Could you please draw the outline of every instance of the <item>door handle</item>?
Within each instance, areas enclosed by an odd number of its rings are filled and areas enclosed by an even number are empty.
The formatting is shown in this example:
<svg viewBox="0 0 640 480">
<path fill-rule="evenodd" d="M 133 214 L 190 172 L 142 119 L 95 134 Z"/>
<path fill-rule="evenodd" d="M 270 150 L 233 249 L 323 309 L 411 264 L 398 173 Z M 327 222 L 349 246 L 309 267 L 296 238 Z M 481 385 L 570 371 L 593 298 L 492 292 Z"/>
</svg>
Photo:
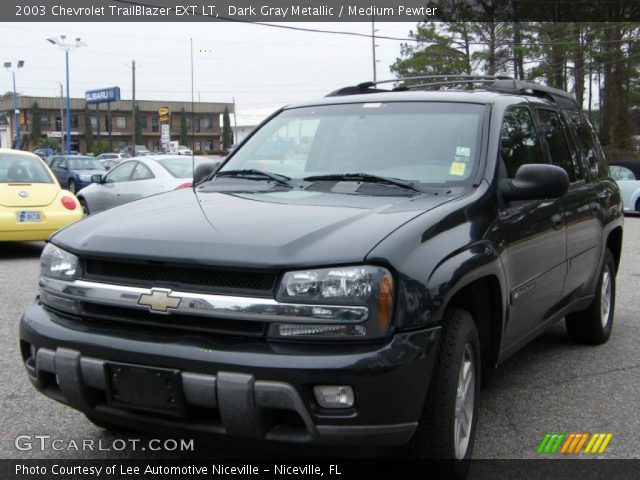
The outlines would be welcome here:
<svg viewBox="0 0 640 480">
<path fill-rule="evenodd" d="M 589 204 L 589 208 L 592 214 L 597 214 L 599 210 L 599 204 L 596 202 L 592 202 Z"/>
<path fill-rule="evenodd" d="M 563 217 L 561 214 L 557 213 L 553 215 L 552 215 L 550 219 L 553 227 L 556 231 L 562 228 L 563 224 Z"/>
</svg>

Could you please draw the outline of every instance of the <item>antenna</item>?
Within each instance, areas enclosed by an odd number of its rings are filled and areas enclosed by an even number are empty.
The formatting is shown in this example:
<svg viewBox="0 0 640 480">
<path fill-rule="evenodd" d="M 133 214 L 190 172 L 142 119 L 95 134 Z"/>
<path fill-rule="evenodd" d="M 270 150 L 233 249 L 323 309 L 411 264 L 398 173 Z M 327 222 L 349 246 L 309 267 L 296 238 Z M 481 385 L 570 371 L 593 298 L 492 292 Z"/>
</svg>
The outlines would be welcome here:
<svg viewBox="0 0 640 480">
<path fill-rule="evenodd" d="M 192 164 L 192 189 L 195 194 L 195 152 L 195 142 L 194 119 L 194 68 L 193 45 L 193 40 L 191 37 L 190 42 L 191 70 L 191 122 L 190 122 L 192 142 L 191 141 Z"/>
</svg>

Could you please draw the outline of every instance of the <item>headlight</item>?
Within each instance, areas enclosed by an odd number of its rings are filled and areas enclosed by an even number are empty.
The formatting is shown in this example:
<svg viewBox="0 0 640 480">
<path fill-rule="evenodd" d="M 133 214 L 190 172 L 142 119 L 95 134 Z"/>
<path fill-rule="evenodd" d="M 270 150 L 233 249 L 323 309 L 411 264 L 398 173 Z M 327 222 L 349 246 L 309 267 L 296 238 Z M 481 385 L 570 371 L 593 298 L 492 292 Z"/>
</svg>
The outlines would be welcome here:
<svg viewBox="0 0 640 480">
<path fill-rule="evenodd" d="M 40 261 L 41 267 L 41 275 L 46 277 L 64 280 L 73 280 L 77 278 L 79 271 L 78 257 L 63 250 L 48 242 L 42 253 Z"/>
<path fill-rule="evenodd" d="M 359 324 L 323 324 L 320 319 L 316 324 L 278 323 L 270 325 L 269 335 L 273 338 L 291 339 L 300 338 L 363 338 L 367 339 L 384 337 L 389 334 L 392 314 L 394 289 L 392 275 L 387 269 L 373 266 L 350 266 L 289 272 L 284 275 L 277 292 L 276 299 L 281 302 L 298 303 L 307 303 L 317 305 L 355 305 L 368 307 L 369 313 L 368 320 Z"/>
<path fill-rule="evenodd" d="M 91 175 L 79 175 L 79 179 L 82 181 L 91 181 Z"/>
</svg>

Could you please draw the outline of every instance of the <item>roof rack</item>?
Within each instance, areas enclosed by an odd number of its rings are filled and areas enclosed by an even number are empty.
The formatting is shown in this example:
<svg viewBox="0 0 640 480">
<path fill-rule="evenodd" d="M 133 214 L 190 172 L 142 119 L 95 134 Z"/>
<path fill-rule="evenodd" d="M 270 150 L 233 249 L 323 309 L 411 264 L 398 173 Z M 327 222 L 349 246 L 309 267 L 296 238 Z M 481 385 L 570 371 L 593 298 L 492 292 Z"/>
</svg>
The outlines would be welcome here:
<svg viewBox="0 0 640 480">
<path fill-rule="evenodd" d="M 539 97 L 546 98 L 554 102 L 570 108 L 578 109 L 579 107 L 573 95 L 569 93 L 559 89 L 543 85 L 536 82 L 510 79 L 511 80 L 500 79 L 486 89 L 489 91 L 503 93 L 507 93 L 525 95 L 533 95 Z"/>
<path fill-rule="evenodd" d="M 574 109 L 580 109 L 573 95 L 565 91 L 530 81 L 517 80 L 507 76 L 481 75 L 455 74 L 438 74 L 436 75 L 425 75 L 373 82 L 365 82 L 352 86 L 344 87 L 328 94 L 326 97 L 386 92 L 401 91 L 456 85 L 489 84 L 486 88 L 487 91 L 520 95 L 532 95 L 550 100 L 561 105 Z M 427 82 L 413 85 L 401 85 L 389 90 L 375 87 L 382 84 L 403 82 L 427 79 Z"/>
</svg>

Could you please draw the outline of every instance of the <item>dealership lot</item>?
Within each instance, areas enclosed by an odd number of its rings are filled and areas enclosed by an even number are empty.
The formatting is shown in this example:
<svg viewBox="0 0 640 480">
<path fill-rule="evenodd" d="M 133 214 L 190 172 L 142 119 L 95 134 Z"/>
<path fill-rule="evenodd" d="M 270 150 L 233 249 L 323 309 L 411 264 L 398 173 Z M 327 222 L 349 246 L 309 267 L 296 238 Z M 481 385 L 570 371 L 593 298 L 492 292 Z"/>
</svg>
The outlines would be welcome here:
<svg viewBox="0 0 640 480">
<path fill-rule="evenodd" d="M 475 458 L 535 458 L 538 444 L 547 432 L 612 432 L 613 438 L 602 458 L 640 458 L 640 412 L 637 407 L 640 390 L 640 329 L 638 325 L 640 300 L 640 218 L 626 217 L 622 264 L 618 276 L 616 317 L 612 338 L 607 344 L 597 347 L 586 347 L 573 344 L 566 336 L 563 323 L 559 324 L 502 365 L 481 398 L 479 427 L 474 453 Z M 229 457 L 270 455 L 289 456 L 293 453 L 304 455 L 335 454 L 326 450 L 257 445 L 233 442 L 212 442 L 196 439 L 194 453 L 135 451 L 129 447 L 121 451 L 91 450 L 82 451 L 45 449 L 17 450 L 13 442 L 20 435 L 45 435 L 64 440 L 59 444 L 66 448 L 69 441 L 90 439 L 107 447 L 117 438 L 140 438 L 144 441 L 155 437 L 136 433 L 113 435 L 94 427 L 79 413 L 36 393 L 24 373 L 18 349 L 18 323 L 24 307 L 32 301 L 37 291 L 38 259 L 43 244 L 0 244 L 0 340 L 0 366 L 2 370 L 0 422 L 4 433 L 0 449 L 0 458 L 120 458 L 180 455 Z M 357 456 L 372 455 L 372 450 L 348 452 Z M 235 443 L 234 447 L 220 446 Z"/>
</svg>

